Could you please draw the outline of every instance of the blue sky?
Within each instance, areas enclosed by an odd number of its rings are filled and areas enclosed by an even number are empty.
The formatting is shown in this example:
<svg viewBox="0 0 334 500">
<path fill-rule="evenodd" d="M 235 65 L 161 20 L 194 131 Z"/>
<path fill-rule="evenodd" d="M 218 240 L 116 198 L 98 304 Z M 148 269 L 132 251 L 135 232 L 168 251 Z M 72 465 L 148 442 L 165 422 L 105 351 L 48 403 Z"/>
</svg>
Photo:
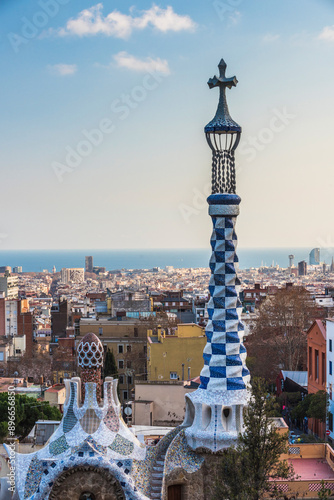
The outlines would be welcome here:
<svg viewBox="0 0 334 500">
<path fill-rule="evenodd" d="M 333 155 L 334 7 L 330 0 L 259 1 L 229 0 L 189 0 L 165 3 L 112 1 L 32 0 L 1 1 L 0 89 L 1 191 L 0 248 L 195 248 L 208 246 L 211 228 L 205 200 L 210 182 L 211 156 L 202 129 L 215 114 L 219 91 L 208 89 L 206 81 L 215 74 L 221 56 L 227 61 L 227 76 L 236 75 L 240 83 L 227 94 L 231 115 L 243 128 L 242 141 L 237 151 L 237 190 L 243 200 L 237 228 L 240 245 L 244 247 L 271 246 L 334 247 L 333 210 Z"/>
</svg>

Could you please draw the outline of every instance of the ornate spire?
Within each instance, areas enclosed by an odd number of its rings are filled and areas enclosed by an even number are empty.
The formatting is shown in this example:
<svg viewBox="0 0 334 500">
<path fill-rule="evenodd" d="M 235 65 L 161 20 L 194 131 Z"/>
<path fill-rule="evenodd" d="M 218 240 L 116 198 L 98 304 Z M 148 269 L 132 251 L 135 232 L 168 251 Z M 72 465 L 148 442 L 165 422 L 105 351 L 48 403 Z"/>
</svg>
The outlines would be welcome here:
<svg viewBox="0 0 334 500">
<path fill-rule="evenodd" d="M 218 107 L 215 116 L 205 127 L 205 132 L 208 143 L 212 151 L 212 193 L 236 193 L 235 167 L 234 152 L 239 143 L 241 132 L 241 128 L 230 116 L 226 98 L 226 88 L 231 88 L 237 85 L 238 81 L 235 76 L 228 78 L 225 76 L 226 68 L 226 63 L 222 58 L 218 66 L 220 73 L 220 77 L 215 76 L 209 79 L 208 84 L 210 89 L 217 87 L 220 89 L 220 95 Z"/>
<path fill-rule="evenodd" d="M 242 306 L 239 297 L 240 282 L 236 273 L 238 262 L 236 253 L 237 239 L 235 231 L 236 218 L 239 212 L 240 197 L 235 194 L 235 179 L 234 152 L 240 137 L 241 127 L 232 120 L 229 114 L 226 101 L 225 89 L 236 85 L 237 81 L 235 77 L 225 78 L 226 63 L 222 60 L 219 66 L 221 76 L 209 80 L 209 87 L 220 86 L 220 100 L 215 118 L 205 128 L 206 137 L 213 152 L 213 194 L 208 197 L 209 214 L 212 218 L 213 230 L 211 239 L 212 255 L 210 262 L 211 276 L 209 286 L 210 298 L 208 306 L 209 321 L 206 327 L 207 343 L 203 351 L 204 365 L 200 376 L 201 384 L 198 390 L 186 395 L 186 416 L 184 424 L 187 428 L 185 432 L 188 443 L 192 448 L 208 448 L 213 452 L 229 446 L 237 439 L 238 434 L 243 428 L 243 406 L 247 404 L 248 398 L 247 385 L 250 377 L 246 364 L 246 350 L 243 344 L 244 327 L 241 321 Z M 230 134 L 230 141 L 226 139 Z"/>
<path fill-rule="evenodd" d="M 100 401 L 101 395 L 101 372 L 103 364 L 103 347 L 99 338 L 93 333 L 89 332 L 82 339 L 78 346 L 78 364 L 81 369 L 81 378 L 82 382 L 81 391 L 82 401 L 85 397 L 85 386 L 86 382 L 92 382 L 96 383 L 96 390 L 97 400 Z"/>
</svg>

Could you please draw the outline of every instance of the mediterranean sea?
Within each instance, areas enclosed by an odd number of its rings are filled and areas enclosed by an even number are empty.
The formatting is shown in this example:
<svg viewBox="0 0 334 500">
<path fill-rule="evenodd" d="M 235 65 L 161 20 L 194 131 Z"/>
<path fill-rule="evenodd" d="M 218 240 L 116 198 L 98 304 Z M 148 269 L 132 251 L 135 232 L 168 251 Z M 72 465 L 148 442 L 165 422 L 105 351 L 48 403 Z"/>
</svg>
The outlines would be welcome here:
<svg viewBox="0 0 334 500">
<path fill-rule="evenodd" d="M 149 269 L 156 267 L 172 266 L 176 268 L 187 268 L 208 267 L 211 251 L 207 249 L 174 249 L 114 250 L 0 250 L 0 266 L 22 266 L 23 272 L 40 272 L 46 269 L 51 272 L 54 265 L 57 271 L 64 267 L 85 267 L 85 256 L 92 255 L 94 260 L 94 265 L 106 267 L 107 271 L 122 269 Z M 299 261 L 304 260 L 308 263 L 310 248 L 238 248 L 237 252 L 239 259 L 239 269 L 246 269 L 252 267 L 269 266 L 277 264 L 281 267 L 288 267 L 289 263 L 288 254 L 295 255 L 294 264 L 297 265 Z M 321 253 L 321 260 L 325 260 L 328 265 L 331 261 L 331 256 Z"/>
</svg>

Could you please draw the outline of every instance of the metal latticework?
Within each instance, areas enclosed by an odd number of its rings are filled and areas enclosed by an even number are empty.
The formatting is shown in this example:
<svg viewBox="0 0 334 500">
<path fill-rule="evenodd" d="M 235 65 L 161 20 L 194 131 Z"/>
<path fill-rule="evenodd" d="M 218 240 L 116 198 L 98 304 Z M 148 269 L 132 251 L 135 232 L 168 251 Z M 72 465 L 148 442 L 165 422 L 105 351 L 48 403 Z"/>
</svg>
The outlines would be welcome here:
<svg viewBox="0 0 334 500">
<path fill-rule="evenodd" d="M 224 193 L 235 194 L 236 190 L 235 162 L 234 151 L 229 151 L 226 150 L 222 151 L 213 151 L 212 160 L 212 194 Z"/>
</svg>

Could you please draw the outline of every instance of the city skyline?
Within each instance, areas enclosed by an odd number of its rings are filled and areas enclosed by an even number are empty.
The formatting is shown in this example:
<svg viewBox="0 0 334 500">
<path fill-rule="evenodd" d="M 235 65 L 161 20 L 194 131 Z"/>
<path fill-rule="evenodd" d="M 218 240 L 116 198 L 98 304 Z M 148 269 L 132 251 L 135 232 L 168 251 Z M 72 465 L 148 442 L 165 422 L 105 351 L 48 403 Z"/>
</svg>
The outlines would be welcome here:
<svg viewBox="0 0 334 500">
<path fill-rule="evenodd" d="M 169 248 L 206 248 L 211 229 L 207 222 L 206 197 L 209 193 L 211 156 L 203 131 L 204 126 L 214 115 L 218 97 L 216 89 L 209 92 L 206 81 L 218 72 L 217 65 L 222 56 L 226 59 L 228 76 L 237 75 L 238 87 L 227 92 L 231 115 L 243 128 L 241 143 L 237 151 L 237 191 L 243 201 L 238 223 L 239 240 L 242 247 L 334 247 L 334 235 L 323 212 L 332 210 L 331 191 L 332 187 L 330 137 L 333 102 L 331 94 L 334 70 L 328 62 L 334 51 L 334 10 L 329 1 L 286 2 L 269 6 L 258 0 L 249 5 L 242 1 L 184 2 L 180 5 L 174 1 L 165 3 L 142 2 L 134 6 L 131 2 L 81 2 L 80 7 L 64 0 L 40 1 L 27 4 L 19 0 L 14 7 L 8 2 L 2 3 L 2 114 L 0 124 L 4 145 L 1 154 L 3 190 L 1 208 L 11 214 L 0 222 L 0 249 Z M 253 230 L 255 222 L 263 229 L 259 232 Z"/>
</svg>

